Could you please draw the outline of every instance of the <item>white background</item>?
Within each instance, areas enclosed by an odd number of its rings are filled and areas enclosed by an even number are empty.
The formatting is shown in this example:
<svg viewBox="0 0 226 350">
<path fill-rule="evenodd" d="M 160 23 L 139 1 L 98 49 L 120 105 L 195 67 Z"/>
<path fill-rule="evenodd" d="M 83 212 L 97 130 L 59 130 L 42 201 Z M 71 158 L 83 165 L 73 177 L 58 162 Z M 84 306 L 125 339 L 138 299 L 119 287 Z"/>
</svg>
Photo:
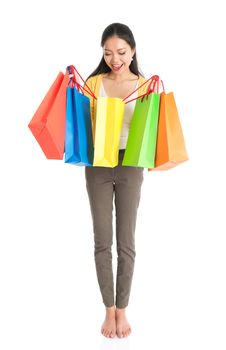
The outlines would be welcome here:
<svg viewBox="0 0 226 350">
<path fill-rule="evenodd" d="M 9 1 L 0 4 L 1 66 L 0 138 L 1 146 L 1 169 L 0 196 L 1 200 L 0 275 L 0 350 L 115 349 L 226 349 L 225 331 L 226 327 L 225 240 L 226 229 L 225 218 L 225 157 L 225 71 L 225 18 L 222 1 L 146 1 L 139 2 L 111 1 Z M 132 335 L 126 339 L 107 339 L 101 335 L 100 330 L 105 314 L 94 267 L 92 222 L 85 184 L 84 167 L 71 166 L 60 161 L 47 160 L 27 126 L 34 113 L 60 70 L 64 72 L 67 65 L 74 64 L 85 79 L 96 67 L 102 56 L 100 44 L 102 32 L 111 22 L 123 22 L 131 28 L 136 40 L 139 65 L 146 77 L 159 73 L 164 82 L 166 91 L 174 91 L 190 161 L 168 171 L 151 173 L 145 170 L 136 231 L 136 264 L 127 316 L 132 328 Z M 116 263 L 116 248 L 113 242 L 114 268 Z"/>
</svg>

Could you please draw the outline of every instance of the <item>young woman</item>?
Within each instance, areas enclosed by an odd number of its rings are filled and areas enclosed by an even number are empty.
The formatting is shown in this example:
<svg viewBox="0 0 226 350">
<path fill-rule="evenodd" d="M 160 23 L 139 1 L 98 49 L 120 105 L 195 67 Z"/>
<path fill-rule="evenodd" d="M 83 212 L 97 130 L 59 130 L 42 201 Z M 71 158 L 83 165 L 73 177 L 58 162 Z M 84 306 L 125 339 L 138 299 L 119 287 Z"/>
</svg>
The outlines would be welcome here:
<svg viewBox="0 0 226 350">
<path fill-rule="evenodd" d="M 125 105 L 125 109 L 120 141 L 118 165 L 114 168 L 106 167 L 85 167 L 86 186 L 89 199 L 93 223 L 95 247 L 94 252 L 97 277 L 104 304 L 106 308 L 106 316 L 101 329 L 102 334 L 107 337 L 124 337 L 130 334 L 131 328 L 126 317 L 125 310 L 128 305 L 134 268 L 135 254 L 135 231 L 137 212 L 140 199 L 141 187 L 143 180 L 143 168 L 122 166 L 122 161 L 127 141 L 130 124 L 132 118 L 135 100 Z M 112 23 L 102 33 L 101 46 L 103 50 L 103 56 L 98 66 L 88 78 L 86 82 L 96 96 L 103 96 L 124 98 L 146 81 L 144 77 L 139 71 L 134 37 L 128 26 L 118 23 Z M 114 299 L 114 287 L 112 265 L 112 254 L 111 249 L 113 237 L 112 221 L 113 201 L 114 196 L 116 215 L 116 234 L 118 259 L 116 283 L 116 303 Z M 95 98 L 90 98 L 91 117 L 94 138 L 96 109 L 96 102 Z M 143 86 L 131 98 L 144 93 L 147 87 Z"/>
</svg>

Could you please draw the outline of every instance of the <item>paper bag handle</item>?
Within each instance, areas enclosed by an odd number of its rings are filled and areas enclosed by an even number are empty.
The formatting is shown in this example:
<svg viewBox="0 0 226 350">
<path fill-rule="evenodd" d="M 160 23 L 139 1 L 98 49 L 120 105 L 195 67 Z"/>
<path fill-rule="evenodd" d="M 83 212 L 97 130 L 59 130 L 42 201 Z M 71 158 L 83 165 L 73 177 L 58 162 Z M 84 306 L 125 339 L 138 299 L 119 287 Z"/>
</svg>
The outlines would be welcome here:
<svg viewBox="0 0 226 350">
<path fill-rule="evenodd" d="M 137 100 L 137 99 L 142 97 L 143 99 L 146 95 L 148 97 L 149 94 L 153 92 L 158 93 L 159 93 L 159 89 L 160 83 L 161 83 L 163 91 L 165 91 L 164 85 L 162 80 L 160 79 L 158 75 L 153 75 L 152 77 L 148 79 L 131 93 L 122 100 L 124 101 L 133 94 L 137 91 L 148 82 L 150 81 L 150 82 L 147 89 L 146 93 L 142 95 L 137 96 L 137 97 L 125 102 L 125 104 L 126 104 L 132 101 Z"/>
<path fill-rule="evenodd" d="M 71 65 L 67 67 L 67 71 L 68 69 L 70 79 L 69 84 L 71 83 L 75 84 L 78 90 L 79 92 L 79 90 L 84 94 L 83 90 L 84 91 L 85 91 L 95 99 L 97 99 L 97 98 L 93 92 L 86 83 L 77 70 L 73 65 Z M 84 83 L 86 87 L 87 85 L 88 90 L 84 88 L 81 84 L 77 82 L 76 78 L 76 74 L 75 74 L 76 72 L 81 79 Z M 73 70 L 73 74 L 72 72 Z"/>
</svg>

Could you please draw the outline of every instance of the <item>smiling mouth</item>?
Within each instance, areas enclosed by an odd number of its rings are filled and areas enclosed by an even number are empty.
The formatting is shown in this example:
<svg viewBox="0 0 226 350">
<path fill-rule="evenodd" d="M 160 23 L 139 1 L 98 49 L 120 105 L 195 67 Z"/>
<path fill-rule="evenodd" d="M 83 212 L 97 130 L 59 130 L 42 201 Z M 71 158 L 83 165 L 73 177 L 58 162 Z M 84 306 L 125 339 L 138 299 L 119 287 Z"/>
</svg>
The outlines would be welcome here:
<svg viewBox="0 0 226 350">
<path fill-rule="evenodd" d="M 123 64 L 119 65 L 112 65 L 112 68 L 117 71 L 120 70 L 123 65 Z"/>
</svg>

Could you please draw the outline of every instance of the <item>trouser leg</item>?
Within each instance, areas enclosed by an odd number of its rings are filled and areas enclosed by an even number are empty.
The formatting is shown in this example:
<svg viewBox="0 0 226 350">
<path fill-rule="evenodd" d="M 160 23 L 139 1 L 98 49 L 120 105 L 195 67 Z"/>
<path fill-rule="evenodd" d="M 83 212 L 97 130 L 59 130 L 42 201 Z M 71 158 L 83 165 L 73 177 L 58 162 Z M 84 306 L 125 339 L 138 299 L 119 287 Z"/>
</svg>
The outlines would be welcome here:
<svg viewBox="0 0 226 350">
<path fill-rule="evenodd" d="M 137 212 L 140 200 L 141 191 L 141 187 L 143 180 L 143 168 L 129 167 L 123 166 L 119 165 L 115 170 L 115 197 L 116 219 L 116 235 L 118 259 L 116 283 L 116 307 L 120 308 L 124 308 L 128 305 L 131 288 L 136 253 L 135 248 L 135 230 L 136 226 Z"/>
<path fill-rule="evenodd" d="M 112 253 L 111 249 L 113 242 L 113 229 L 112 222 L 113 200 L 114 186 L 111 168 L 97 167 L 85 167 L 86 184 L 90 205 L 93 223 L 94 239 L 94 254 L 97 277 L 103 301 L 106 307 L 110 307 L 114 305 L 114 285 L 112 263 Z"/>
</svg>

